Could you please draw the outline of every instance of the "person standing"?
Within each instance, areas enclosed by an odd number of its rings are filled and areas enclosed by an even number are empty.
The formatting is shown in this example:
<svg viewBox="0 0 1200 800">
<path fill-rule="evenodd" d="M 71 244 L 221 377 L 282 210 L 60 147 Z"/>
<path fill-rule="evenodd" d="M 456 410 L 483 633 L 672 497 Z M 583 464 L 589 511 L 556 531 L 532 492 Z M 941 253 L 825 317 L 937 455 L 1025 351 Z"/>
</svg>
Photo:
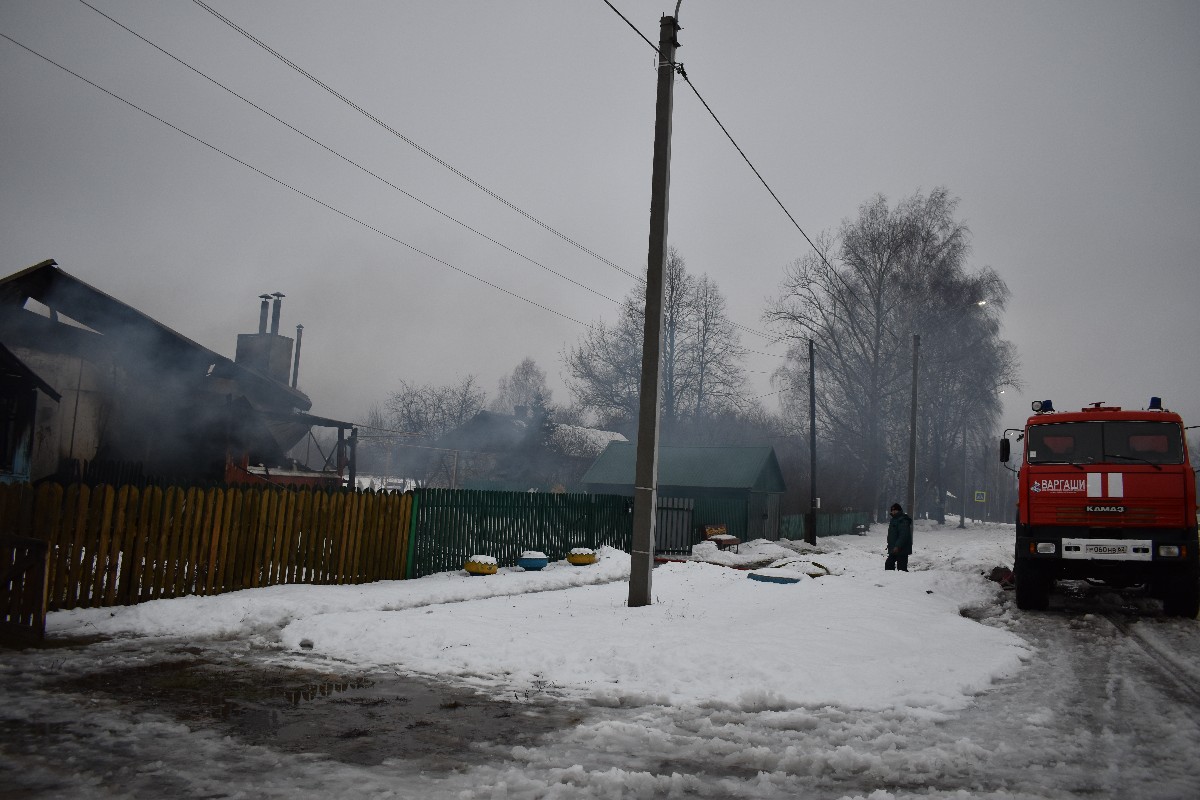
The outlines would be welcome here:
<svg viewBox="0 0 1200 800">
<path fill-rule="evenodd" d="M 894 570 L 907 571 L 908 558 L 912 551 L 913 535 L 913 525 L 911 517 L 904 513 L 900 503 L 894 503 L 890 508 L 889 512 L 891 517 L 887 537 L 887 557 L 885 561 L 885 570 Z"/>
</svg>

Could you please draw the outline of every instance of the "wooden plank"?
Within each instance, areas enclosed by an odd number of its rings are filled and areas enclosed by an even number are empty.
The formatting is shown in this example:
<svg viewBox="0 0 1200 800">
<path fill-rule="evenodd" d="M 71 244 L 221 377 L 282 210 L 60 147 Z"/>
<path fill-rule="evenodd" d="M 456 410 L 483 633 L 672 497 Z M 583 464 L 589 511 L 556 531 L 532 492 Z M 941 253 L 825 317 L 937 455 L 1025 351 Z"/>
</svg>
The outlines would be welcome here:
<svg viewBox="0 0 1200 800">
<path fill-rule="evenodd" d="M 374 582 L 378 571 L 379 559 L 379 550 L 381 534 L 380 527 L 380 509 L 383 498 L 372 491 L 370 494 L 363 494 L 362 525 L 362 537 L 358 556 L 359 564 L 359 583 Z"/>
<path fill-rule="evenodd" d="M 257 544 L 257 535 L 258 511 L 263 495 L 248 487 L 241 490 L 241 515 L 238 527 L 238 547 L 234 556 L 230 561 L 230 571 L 236 576 L 235 591 L 251 588 L 251 580 L 254 563 L 254 548 Z"/>
<path fill-rule="evenodd" d="M 136 561 L 135 584 L 136 592 L 133 602 L 143 602 L 153 597 L 153 567 L 158 558 L 158 532 L 159 520 L 158 516 L 161 512 L 161 488 L 148 486 L 141 489 L 141 501 L 139 507 L 138 534 L 141 557 Z"/>
<path fill-rule="evenodd" d="M 228 519 L 230 512 L 227 492 L 222 489 L 212 489 L 205 501 L 203 540 L 199 543 L 207 557 L 204 564 L 205 573 L 204 580 L 204 595 L 214 594 L 218 586 L 217 572 L 221 572 L 221 555 L 227 531 Z"/>
<path fill-rule="evenodd" d="M 326 568 L 326 583 L 335 584 L 340 581 L 341 573 L 341 565 L 345 556 L 345 550 L 348 538 L 346 511 L 346 496 L 341 493 L 330 493 L 330 509 L 329 528 L 331 536 L 331 546 L 329 550 Z"/>
<path fill-rule="evenodd" d="M 354 583 L 365 583 L 371 581 L 370 572 L 372 561 L 371 552 L 375 544 L 375 540 L 372 530 L 375 520 L 374 494 L 356 490 L 353 494 L 359 506 L 358 519 L 358 537 L 352 562 L 354 566 Z"/>
<path fill-rule="evenodd" d="M 252 499 L 252 510 L 250 534 L 243 556 L 245 563 L 243 573 L 245 587 L 254 588 L 264 586 L 263 573 L 265 566 L 269 535 L 272 506 L 275 500 L 275 492 L 258 489 L 252 489 L 247 492 Z"/>
<path fill-rule="evenodd" d="M 311 538 L 309 524 L 314 493 L 310 491 L 297 492 L 292 522 L 292 533 L 290 562 L 287 574 L 287 583 L 308 582 L 308 572 L 307 547 Z"/>
<path fill-rule="evenodd" d="M 381 493 L 372 492 L 369 496 L 364 524 L 363 581 L 372 582 L 380 580 L 384 569 L 385 535 L 385 511 L 389 498 Z"/>
<path fill-rule="evenodd" d="M 154 486 L 143 490 L 143 495 L 149 495 L 149 500 L 146 504 L 147 512 L 140 521 L 139 529 L 144 545 L 144 559 L 141 565 L 141 583 L 138 593 L 138 603 L 160 596 L 160 590 L 155 581 L 155 575 L 163 558 L 162 543 L 163 497 L 164 493 L 162 487 Z"/>
<path fill-rule="evenodd" d="M 47 605 L 48 543 L 41 539 L 0 535 L 0 631 L 20 637 L 34 640 L 44 638 Z"/>
<path fill-rule="evenodd" d="M 254 516 L 254 495 L 247 489 L 238 489 L 232 502 L 233 514 L 228 530 L 228 538 L 222 561 L 222 575 L 227 577 L 222 586 L 222 592 L 236 591 L 248 588 L 245 574 L 242 568 L 245 563 L 245 555 L 253 528 Z"/>
<path fill-rule="evenodd" d="M 363 517 L 363 510 L 362 496 L 354 492 L 343 493 L 346 512 L 347 528 L 346 556 L 340 568 L 339 583 L 348 584 L 356 584 L 361 582 L 361 575 L 359 559 L 361 544 Z"/>
<path fill-rule="evenodd" d="M 292 542 L 293 538 L 292 522 L 295 514 L 296 500 L 296 492 L 290 491 L 280 493 L 280 507 L 275 527 L 275 548 L 271 555 L 271 584 L 276 585 L 288 582 L 288 568 L 292 562 Z"/>
<path fill-rule="evenodd" d="M 254 586 L 265 586 L 270 585 L 271 564 L 275 541 L 276 518 L 280 503 L 281 490 L 276 489 L 261 492 L 262 496 L 260 500 L 265 509 L 260 512 L 260 527 L 256 549 L 255 579 Z"/>
<path fill-rule="evenodd" d="M 47 542 L 46 567 L 47 572 L 46 587 L 47 600 L 65 595 L 66 575 L 68 571 L 70 538 L 63 530 L 63 487 L 56 483 L 48 482 L 38 486 L 35 495 L 35 522 L 36 538 Z"/>
<path fill-rule="evenodd" d="M 284 538 L 284 525 L 287 507 L 287 496 L 290 492 L 285 489 L 280 489 L 273 492 L 274 498 L 273 509 L 269 521 L 268 536 L 263 575 L 263 585 L 276 585 L 280 583 L 279 575 L 281 542 Z"/>
<path fill-rule="evenodd" d="M 183 490 L 177 486 L 171 486 L 163 489 L 160 529 L 159 558 L 154 575 L 155 597 L 164 598 L 177 596 L 176 591 L 177 576 L 181 566 L 181 558 L 180 551 L 182 522 L 181 518 L 184 495 Z"/>
<path fill-rule="evenodd" d="M 328 492 L 322 492 L 320 500 L 320 517 L 318 521 L 318 528 L 320 539 L 320 557 L 317 563 L 317 583 L 329 583 L 333 572 L 330 566 L 337 543 L 337 531 L 334 527 L 336 517 L 335 500 L 334 496 Z"/>
<path fill-rule="evenodd" d="M 111 531 L 111 518 L 114 500 L 111 487 L 99 486 L 92 490 L 89 506 L 88 531 L 86 535 L 89 552 L 86 562 L 91 578 L 86 607 L 97 607 L 102 604 L 103 578 L 107 568 L 107 556 Z"/>
<path fill-rule="evenodd" d="M 298 500 L 295 524 L 297 532 L 297 560 L 290 582 L 303 583 L 312 583 L 311 555 L 313 535 L 313 517 L 318 492 L 312 491 L 306 491 L 301 493 Z"/>
<path fill-rule="evenodd" d="M 392 580 L 396 575 L 398 556 L 402 544 L 399 540 L 401 527 L 397 518 L 404 504 L 405 493 L 388 492 L 380 496 L 379 528 L 380 532 L 379 565 L 376 575 L 376 580 Z"/>
<path fill-rule="evenodd" d="M 112 533 L 106 558 L 106 568 L 103 599 L 100 606 L 111 606 L 116 604 L 118 595 L 118 586 L 121 578 L 120 569 L 128 569 L 128 558 L 124 558 L 123 548 L 128 537 L 126 532 L 128 507 L 130 500 L 131 486 L 121 486 L 116 492 L 112 525 Z"/>
<path fill-rule="evenodd" d="M 180 596 L 200 593 L 201 572 L 199 560 L 203 551 L 201 543 L 204 513 L 205 495 L 195 486 L 188 488 L 185 492 L 183 521 L 182 525 L 183 539 L 181 546 L 181 556 L 184 560 L 176 587 L 176 595 Z"/>
<path fill-rule="evenodd" d="M 50 608 L 59 609 L 69 609 L 82 605 L 82 598 L 87 596 L 83 588 L 87 585 L 85 575 L 90 577 L 90 571 L 84 570 L 84 559 L 92 555 L 90 550 L 85 551 L 85 541 L 88 516 L 87 512 L 90 495 L 90 488 L 83 484 L 75 483 L 66 488 L 64 500 L 65 532 L 69 532 L 71 540 L 69 560 L 66 573 L 67 586 L 61 595 L 51 603 Z"/>
<path fill-rule="evenodd" d="M 294 498 L 295 491 L 284 489 L 276 492 L 276 506 L 271 528 L 270 548 L 268 554 L 268 569 L 266 575 L 267 585 L 278 585 L 283 583 L 285 550 L 286 543 L 289 539 L 289 507 Z"/>
<path fill-rule="evenodd" d="M 200 499 L 200 511 L 201 517 L 197 531 L 196 592 L 205 595 L 211 593 L 211 583 L 215 569 L 217 530 L 224 512 L 223 497 L 220 490 L 211 487 L 202 491 Z"/>
</svg>

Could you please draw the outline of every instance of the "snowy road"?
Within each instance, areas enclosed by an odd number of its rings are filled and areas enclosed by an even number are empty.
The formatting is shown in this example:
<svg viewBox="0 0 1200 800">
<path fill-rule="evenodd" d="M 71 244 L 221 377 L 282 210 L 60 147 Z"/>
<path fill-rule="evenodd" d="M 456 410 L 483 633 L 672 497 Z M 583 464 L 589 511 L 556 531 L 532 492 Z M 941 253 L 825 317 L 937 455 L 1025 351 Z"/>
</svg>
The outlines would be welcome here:
<svg viewBox="0 0 1200 800">
<path fill-rule="evenodd" d="M 542 798 L 1037 798 L 1188 799 L 1200 796 L 1200 622 L 1162 617 L 1155 603 L 1069 586 L 1046 613 L 1019 612 L 1010 596 L 979 575 L 1012 540 L 1001 527 L 974 537 L 918 530 L 927 546 L 912 575 L 878 577 L 876 533 L 851 539 L 822 559 L 843 558 L 844 574 L 815 581 L 864 581 L 837 601 L 844 612 L 823 642 L 815 640 L 786 657 L 800 674 L 823 662 L 802 655 L 852 638 L 883 612 L 874 598 L 849 608 L 847 598 L 884 590 L 899 598 L 898 586 L 933 600 L 963 581 L 971 581 L 945 625 L 963 648 L 1003 648 L 1013 634 L 1022 639 L 1021 666 L 972 691 L 956 708 L 941 700 L 879 707 L 873 701 L 793 702 L 783 693 L 708 702 L 630 702 L 630 695 L 583 697 L 569 690 L 569 653 L 544 652 L 532 661 L 543 678 L 512 691 L 496 690 L 492 674 L 449 674 L 431 689 L 391 682 L 377 667 L 296 650 L 244 605 L 248 634 L 204 637 L 128 636 L 41 650 L 0 651 L 0 798 L 102 798 Z M 908 667 L 952 682 L 970 661 L 941 656 L 905 666 L 908 651 L 872 632 L 883 655 L 870 680 L 882 682 Z M 801 621 L 775 615 L 781 638 L 750 657 L 766 662 Z M 475 609 L 474 600 L 395 613 L 407 627 L 436 609 Z M 801 685 L 824 685 L 838 690 L 836 681 L 811 671 Z M 456 729 L 439 728 L 439 719 L 459 714 L 464 722 Z M 253 695 L 246 687 L 265 683 L 272 691 Z M 290 671 L 299 665 L 320 669 L 321 675 Z M 213 704 L 198 708 L 196 697 L 212 694 Z M 709 656 L 719 663 L 720 641 Z M 664 597 L 665 614 L 678 614 Z"/>
</svg>

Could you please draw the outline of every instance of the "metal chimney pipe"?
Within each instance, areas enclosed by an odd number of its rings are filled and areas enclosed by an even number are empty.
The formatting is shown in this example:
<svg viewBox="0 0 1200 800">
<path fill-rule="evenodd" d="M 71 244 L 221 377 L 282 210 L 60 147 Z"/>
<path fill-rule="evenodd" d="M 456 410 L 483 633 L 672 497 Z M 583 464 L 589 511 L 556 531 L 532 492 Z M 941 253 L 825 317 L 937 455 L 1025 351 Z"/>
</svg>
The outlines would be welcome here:
<svg viewBox="0 0 1200 800">
<path fill-rule="evenodd" d="M 274 299 L 272 312 L 271 335 L 278 335 L 279 331 L 280 314 L 281 310 L 281 299 L 286 296 L 281 293 L 278 292 L 271 294 Z"/>
<path fill-rule="evenodd" d="M 267 332 L 268 310 L 268 304 L 272 297 L 268 294 L 263 294 L 259 296 L 262 301 L 260 311 L 259 330 L 259 334 L 264 334 Z"/>
<path fill-rule="evenodd" d="M 301 345 L 303 328 L 302 324 L 296 325 L 296 337 L 291 386 L 293 389 L 297 388 Z"/>
</svg>

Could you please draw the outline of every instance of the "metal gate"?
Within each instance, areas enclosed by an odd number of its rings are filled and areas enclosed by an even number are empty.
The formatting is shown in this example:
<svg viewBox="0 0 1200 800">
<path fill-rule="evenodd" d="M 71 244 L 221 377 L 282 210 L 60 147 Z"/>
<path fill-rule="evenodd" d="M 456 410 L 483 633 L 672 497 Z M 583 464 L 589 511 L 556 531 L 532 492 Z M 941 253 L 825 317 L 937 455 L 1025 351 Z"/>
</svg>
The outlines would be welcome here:
<svg viewBox="0 0 1200 800">
<path fill-rule="evenodd" d="M 690 553 L 692 546 L 698 542 L 700 537 L 692 525 L 694 500 L 690 498 L 680 498 L 658 497 L 655 537 L 655 553 Z"/>
</svg>

